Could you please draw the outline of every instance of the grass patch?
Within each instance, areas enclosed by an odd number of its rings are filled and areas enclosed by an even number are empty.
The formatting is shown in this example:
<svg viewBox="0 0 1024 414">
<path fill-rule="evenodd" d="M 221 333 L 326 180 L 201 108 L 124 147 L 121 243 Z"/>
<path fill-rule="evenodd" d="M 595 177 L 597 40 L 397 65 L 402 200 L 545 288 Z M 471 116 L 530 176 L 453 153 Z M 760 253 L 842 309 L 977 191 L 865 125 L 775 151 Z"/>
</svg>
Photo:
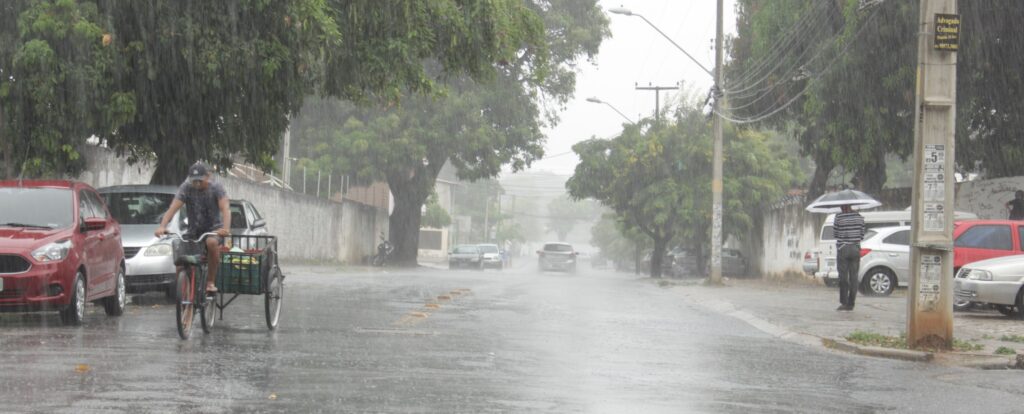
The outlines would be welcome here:
<svg viewBox="0 0 1024 414">
<path fill-rule="evenodd" d="M 1001 346 L 995 350 L 993 354 L 1002 355 L 1016 355 L 1017 353 L 1015 349 L 1010 348 L 1002 346 Z"/>
<path fill-rule="evenodd" d="M 984 347 L 983 345 L 967 340 L 962 340 L 954 338 L 953 343 L 953 350 L 958 351 L 981 351 Z"/>
<path fill-rule="evenodd" d="M 898 336 L 889 336 L 876 333 L 856 330 L 844 338 L 853 343 L 860 345 L 882 347 L 887 348 L 908 349 L 905 333 Z M 984 346 L 973 341 L 953 339 L 953 350 L 962 352 L 967 351 L 977 351 L 982 350 Z M 928 351 L 934 352 L 937 350 L 925 348 Z"/>
<path fill-rule="evenodd" d="M 1002 341 L 1020 343 L 1024 343 L 1024 336 L 1020 335 L 1004 335 L 999 339 Z"/>
<path fill-rule="evenodd" d="M 992 335 L 988 334 L 983 334 L 981 338 L 987 340 L 994 339 Z M 1005 336 L 1004 337 L 1005 339 Z"/>
<path fill-rule="evenodd" d="M 889 348 L 907 349 L 906 337 L 903 334 L 898 337 L 884 335 L 876 333 L 856 330 L 844 338 L 849 341 L 860 345 L 871 346 L 875 346 Z"/>
</svg>

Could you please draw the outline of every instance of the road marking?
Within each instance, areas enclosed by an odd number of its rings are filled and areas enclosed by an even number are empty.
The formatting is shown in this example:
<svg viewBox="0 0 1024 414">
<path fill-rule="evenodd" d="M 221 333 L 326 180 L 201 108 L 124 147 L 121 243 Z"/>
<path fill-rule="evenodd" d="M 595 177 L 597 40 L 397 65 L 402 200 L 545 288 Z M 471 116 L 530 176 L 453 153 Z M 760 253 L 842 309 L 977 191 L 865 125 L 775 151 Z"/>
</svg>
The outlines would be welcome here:
<svg viewBox="0 0 1024 414">
<path fill-rule="evenodd" d="M 429 303 L 424 306 L 427 309 L 439 309 L 441 306 L 439 304 L 433 303 Z"/>
<path fill-rule="evenodd" d="M 430 336 L 437 335 L 437 332 L 425 331 L 419 331 L 403 329 L 389 328 L 366 328 L 356 327 L 354 330 L 359 333 L 391 334 L 422 336 Z"/>
<path fill-rule="evenodd" d="M 453 298 L 451 296 L 447 295 L 439 295 L 441 296 L 437 296 L 437 300 L 440 301 L 449 301 Z"/>
</svg>

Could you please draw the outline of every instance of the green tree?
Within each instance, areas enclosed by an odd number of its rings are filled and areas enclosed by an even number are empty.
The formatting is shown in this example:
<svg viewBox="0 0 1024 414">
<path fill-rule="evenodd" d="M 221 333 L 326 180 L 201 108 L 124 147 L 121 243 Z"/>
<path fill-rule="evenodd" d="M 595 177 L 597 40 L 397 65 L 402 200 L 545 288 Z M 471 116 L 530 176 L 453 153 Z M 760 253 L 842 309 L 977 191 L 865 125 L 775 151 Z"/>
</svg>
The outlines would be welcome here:
<svg viewBox="0 0 1024 414">
<path fill-rule="evenodd" d="M 548 230 L 555 233 L 560 241 L 565 241 L 567 236 L 575 227 L 578 222 L 586 220 L 592 220 L 600 216 L 600 211 L 598 207 L 593 205 L 591 200 L 573 200 L 567 196 L 555 198 L 551 200 L 548 205 L 548 215 L 547 226 Z"/>
<path fill-rule="evenodd" d="M 114 130 L 130 116 L 133 108 L 131 95 L 117 92 L 111 80 L 116 54 L 109 42 L 109 31 L 93 2 L 65 0 L 30 1 L 13 0 L 0 3 L 0 151 L 3 155 L 1 175 L 8 178 L 23 174 L 27 176 L 50 176 L 76 173 L 83 165 L 77 150 L 91 134 Z"/>
<path fill-rule="evenodd" d="M 670 242 L 677 236 L 687 240 L 706 240 L 710 231 L 711 207 L 711 165 L 712 141 L 708 122 L 697 106 L 691 104 L 678 109 L 673 124 L 664 126 L 652 125 L 643 133 L 640 128 L 649 126 L 647 122 L 627 127 L 619 137 L 609 140 L 590 139 L 573 146 L 581 161 L 566 186 L 574 199 L 593 198 L 612 209 L 625 229 L 635 229 L 648 236 L 653 245 L 650 275 L 660 277 L 662 259 Z M 723 185 L 724 234 L 740 237 L 748 236 L 754 227 L 754 216 L 759 209 L 783 194 L 785 189 L 794 183 L 799 174 L 797 162 L 783 152 L 781 148 L 767 145 L 768 135 L 754 130 L 731 128 L 725 130 L 726 156 L 724 167 L 727 172 Z"/>
<path fill-rule="evenodd" d="M 452 221 L 450 216 L 446 210 L 438 203 L 438 198 L 436 192 L 428 198 L 422 220 L 421 224 L 425 227 L 438 228 L 448 227 Z"/>
<path fill-rule="evenodd" d="M 313 133 L 303 138 L 323 161 L 335 165 L 334 171 L 348 171 L 362 181 L 385 180 L 394 195 L 395 208 L 390 217 L 390 238 L 396 248 L 396 263 L 415 264 L 421 207 L 432 189 L 442 166 L 449 161 L 458 169 L 458 178 L 472 181 L 496 176 L 506 164 L 514 171 L 521 170 L 543 154 L 541 126 L 555 121 L 554 111 L 560 109 L 574 91 L 575 68 L 579 60 L 593 58 L 601 40 L 608 35 L 606 18 L 592 0 L 559 0 L 538 2 L 508 1 L 506 10 L 519 11 L 506 23 L 503 37 L 518 39 L 514 43 L 504 39 L 501 44 L 515 46 L 514 53 L 498 61 L 493 78 L 452 77 L 445 82 L 448 91 L 443 96 L 403 94 L 399 105 L 383 107 L 354 107 L 330 101 L 312 102 L 328 108 L 308 108 L 308 112 L 330 114 L 316 121 L 305 119 L 305 108 L 296 123 L 307 125 L 297 129 Z"/>
<path fill-rule="evenodd" d="M 906 160 L 912 151 L 914 59 L 916 52 L 916 30 L 917 2 L 883 2 L 866 9 L 856 0 L 809 2 L 798 0 L 740 0 L 737 5 L 737 37 L 732 40 L 725 84 L 727 108 L 737 116 L 748 118 L 780 108 L 787 108 L 765 122 L 782 130 L 791 130 L 799 142 L 802 154 L 812 157 L 816 164 L 816 171 L 809 185 L 812 196 L 822 193 L 832 170 L 839 166 L 854 172 L 865 191 L 878 192 L 885 184 L 885 155 L 892 154 Z"/>
</svg>

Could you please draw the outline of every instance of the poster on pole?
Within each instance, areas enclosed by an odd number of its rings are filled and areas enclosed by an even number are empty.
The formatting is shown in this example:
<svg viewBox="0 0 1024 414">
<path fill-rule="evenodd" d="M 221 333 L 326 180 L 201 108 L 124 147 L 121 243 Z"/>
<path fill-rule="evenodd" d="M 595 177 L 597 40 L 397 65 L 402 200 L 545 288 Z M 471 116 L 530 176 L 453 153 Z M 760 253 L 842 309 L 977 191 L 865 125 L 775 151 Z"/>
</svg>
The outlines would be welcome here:
<svg viewBox="0 0 1024 414">
<path fill-rule="evenodd" d="M 920 262 L 920 270 L 919 274 L 920 280 L 918 284 L 918 309 L 924 311 L 929 311 L 937 308 L 940 292 L 940 284 L 942 272 L 942 257 L 939 255 L 921 255 Z"/>
</svg>

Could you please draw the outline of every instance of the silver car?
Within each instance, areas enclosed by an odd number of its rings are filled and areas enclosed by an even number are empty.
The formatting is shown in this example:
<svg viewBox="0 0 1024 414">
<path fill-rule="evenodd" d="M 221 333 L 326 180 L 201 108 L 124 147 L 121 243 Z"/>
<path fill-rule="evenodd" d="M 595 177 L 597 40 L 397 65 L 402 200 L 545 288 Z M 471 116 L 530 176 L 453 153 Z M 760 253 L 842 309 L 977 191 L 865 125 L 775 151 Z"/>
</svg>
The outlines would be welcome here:
<svg viewBox="0 0 1024 414">
<path fill-rule="evenodd" d="M 910 281 L 910 252 L 909 245 L 911 226 L 893 226 L 868 230 L 861 244 L 861 257 L 858 278 L 859 276 L 861 290 L 866 294 L 886 296 L 891 294 L 896 286 L 907 286 Z"/>
<path fill-rule="evenodd" d="M 1013 255 L 974 262 L 961 267 L 954 280 L 954 293 L 957 300 L 990 304 L 1001 313 L 1008 316 L 1015 315 L 1019 317 L 1024 317 L 1024 312 L 1019 311 L 1024 308 L 1024 255 Z"/>
<path fill-rule="evenodd" d="M 569 243 L 550 242 L 545 244 L 542 250 L 537 251 L 538 255 L 538 267 L 540 271 L 553 270 L 562 270 L 572 273 L 576 273 L 576 261 L 578 254 Z"/>
<path fill-rule="evenodd" d="M 499 247 L 495 244 L 480 244 L 479 247 L 483 255 L 483 268 L 493 268 L 499 270 L 503 270 L 503 263 Z"/>
<path fill-rule="evenodd" d="M 114 218 L 122 225 L 122 245 L 125 253 L 126 265 L 126 289 L 133 293 L 141 293 L 149 291 L 164 291 L 170 294 L 175 272 L 169 242 L 161 242 L 153 235 L 178 190 L 174 186 L 132 185 L 126 186 L 105 187 L 98 190 L 108 206 Z M 266 234 L 266 222 L 258 210 L 246 200 L 230 200 L 232 234 L 251 235 Z M 168 232 L 182 234 L 187 225 L 185 209 L 183 207 L 172 219 L 168 226 Z"/>
</svg>

